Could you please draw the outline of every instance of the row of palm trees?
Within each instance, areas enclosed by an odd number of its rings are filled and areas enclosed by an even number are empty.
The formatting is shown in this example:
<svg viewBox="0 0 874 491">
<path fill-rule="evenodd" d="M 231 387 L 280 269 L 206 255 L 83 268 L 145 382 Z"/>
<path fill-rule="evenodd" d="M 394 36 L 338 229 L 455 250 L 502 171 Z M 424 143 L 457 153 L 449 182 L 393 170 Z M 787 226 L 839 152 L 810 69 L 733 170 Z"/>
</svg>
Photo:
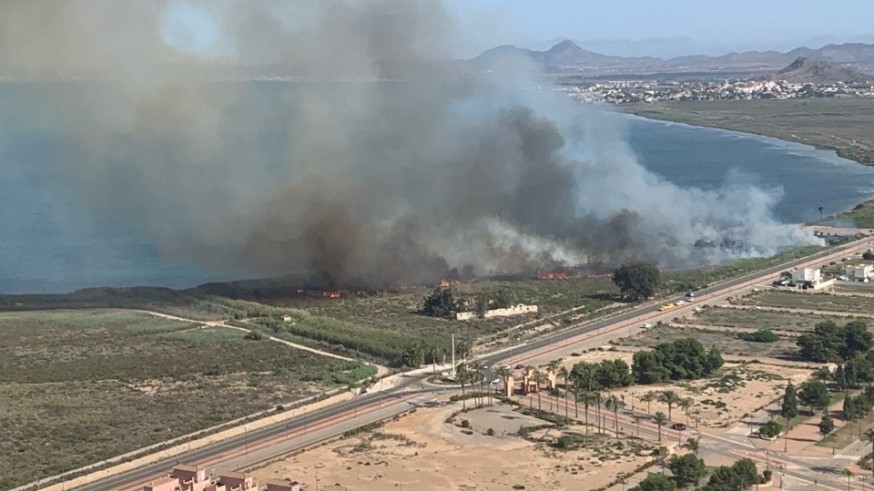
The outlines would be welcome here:
<svg viewBox="0 0 874 491">
<path fill-rule="evenodd" d="M 566 423 L 569 423 L 569 398 L 573 395 L 575 419 L 579 417 L 579 403 L 583 405 L 586 434 L 589 435 L 589 410 L 595 408 L 598 433 L 603 432 L 601 406 L 614 413 L 614 431 L 619 437 L 618 411 L 626 406 L 625 397 L 613 394 L 605 396 L 601 391 L 592 387 L 593 376 L 583 376 L 571 381 L 571 372 L 554 360 L 547 366 L 564 382 L 565 414 Z M 658 426 L 658 438 L 661 442 L 661 427 L 671 421 L 674 407 L 681 407 L 685 412 L 688 420 L 693 403 L 693 399 L 680 397 L 674 390 L 662 390 L 660 391 L 649 391 L 641 396 L 640 400 L 647 403 L 647 413 L 651 415 L 651 402 L 656 401 L 665 404 L 668 410 L 668 415 L 658 410 L 653 416 L 653 422 Z M 461 383 L 463 408 L 466 409 L 465 389 L 469 385 L 479 384 L 479 393 L 474 399 L 477 408 L 485 403 L 482 399 L 485 370 L 481 362 L 474 361 L 460 363 L 456 370 L 456 379 Z M 530 378 L 540 387 L 550 379 L 543 371 L 535 370 Z M 508 367 L 497 367 L 494 372 L 506 383 L 511 372 Z M 541 390 L 537 390 L 538 410 L 542 410 Z M 581 379 L 589 381 L 589 387 L 582 387 Z M 639 432 L 640 417 L 635 417 Z M 488 390 L 489 398 L 492 390 Z"/>
<path fill-rule="evenodd" d="M 471 362 L 462 362 L 456 368 L 455 380 L 461 384 L 462 394 L 463 409 L 466 409 L 466 387 L 469 386 L 473 389 L 474 385 L 478 383 L 479 387 L 479 391 L 475 393 L 474 402 L 477 407 L 484 405 L 483 397 L 484 389 L 485 368 L 480 361 L 473 361 Z M 489 404 L 491 404 L 491 390 L 488 392 Z"/>
</svg>

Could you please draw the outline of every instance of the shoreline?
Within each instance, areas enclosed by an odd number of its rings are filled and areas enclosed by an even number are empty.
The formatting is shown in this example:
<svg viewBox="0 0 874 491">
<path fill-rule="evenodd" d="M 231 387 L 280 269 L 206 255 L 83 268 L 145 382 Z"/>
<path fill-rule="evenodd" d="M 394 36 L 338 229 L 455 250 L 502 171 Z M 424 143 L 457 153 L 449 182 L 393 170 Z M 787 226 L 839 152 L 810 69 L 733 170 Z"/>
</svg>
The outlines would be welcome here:
<svg viewBox="0 0 874 491">
<path fill-rule="evenodd" d="M 823 144 L 809 141 L 799 137 L 793 139 L 750 129 L 744 129 L 728 125 L 721 125 L 717 123 L 711 124 L 695 121 L 670 118 L 663 114 L 620 111 L 626 114 L 642 118 L 653 121 L 657 121 L 681 124 L 696 127 L 716 129 L 736 132 L 744 134 L 776 139 L 784 142 L 801 144 L 812 147 L 818 150 L 825 150 L 835 152 L 837 156 L 855 163 L 859 165 L 870 166 L 874 166 L 874 157 L 870 158 L 858 158 L 852 155 L 847 154 L 846 149 L 832 145 Z"/>
<path fill-rule="evenodd" d="M 855 164 L 870 167 L 874 166 L 874 154 L 857 154 L 847 151 L 847 147 L 815 142 L 792 133 L 787 135 L 777 131 L 762 131 L 750 125 L 744 125 L 742 121 L 749 120 L 754 116 L 748 114 L 716 120 L 696 118 L 694 114 L 699 114 L 701 110 L 693 110 L 683 113 L 668 108 L 664 103 L 632 103 L 614 105 L 616 112 L 633 117 L 651 121 L 686 125 L 692 127 L 714 129 L 773 139 L 785 143 L 805 145 L 814 149 L 834 152 L 836 156 Z M 839 212 L 829 215 L 819 220 L 801 224 L 807 226 L 841 226 L 833 222 L 844 220 L 854 225 L 859 229 L 874 229 L 874 195 Z M 699 108 L 707 103 L 744 102 L 748 101 L 695 101 Z M 683 102 L 676 102 L 673 108 L 683 104 Z M 857 140 L 849 140 L 855 144 Z"/>
<path fill-rule="evenodd" d="M 688 101 L 680 102 L 628 103 L 612 105 L 619 112 L 652 120 L 686 124 L 692 126 L 732 131 L 806 145 L 821 150 L 834 151 L 838 156 L 864 166 L 874 166 L 874 142 L 862 141 L 849 134 L 843 135 L 837 128 L 825 128 L 821 131 L 804 132 L 811 130 L 807 127 L 813 118 L 808 104 L 826 106 L 830 103 L 847 106 L 853 104 L 874 106 L 874 99 L 817 99 L 813 101 L 795 100 Z M 796 111 L 785 113 L 778 119 L 788 125 L 795 118 L 800 124 L 789 128 L 774 124 L 766 125 L 760 121 L 779 114 L 763 111 L 769 106 L 775 107 L 782 104 Z M 830 137 L 833 143 L 808 138 L 804 136 Z M 732 110 L 742 109 L 744 105 L 751 110 L 729 113 L 726 107 Z M 847 110 L 845 117 L 857 116 Z M 848 128 L 858 121 L 847 121 Z"/>
</svg>

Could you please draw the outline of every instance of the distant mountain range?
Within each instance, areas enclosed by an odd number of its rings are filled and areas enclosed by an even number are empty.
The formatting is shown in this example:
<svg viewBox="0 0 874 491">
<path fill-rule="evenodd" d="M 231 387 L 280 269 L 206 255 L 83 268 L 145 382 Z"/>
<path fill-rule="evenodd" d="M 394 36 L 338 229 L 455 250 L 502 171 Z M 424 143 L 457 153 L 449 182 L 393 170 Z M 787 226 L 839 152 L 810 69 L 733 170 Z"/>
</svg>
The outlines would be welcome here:
<svg viewBox="0 0 874 491">
<path fill-rule="evenodd" d="M 603 76 L 629 74 L 690 73 L 710 73 L 714 74 L 737 73 L 760 75 L 780 71 L 800 58 L 811 62 L 828 62 L 856 74 L 865 72 L 874 73 L 874 45 L 858 43 L 834 44 L 815 49 L 801 47 L 785 53 L 774 51 L 758 51 L 734 52 L 719 56 L 695 55 L 666 59 L 651 57 L 626 57 L 603 55 L 580 47 L 572 41 L 565 40 L 544 51 L 531 50 L 510 45 L 499 46 L 486 51 L 469 62 L 481 69 L 499 69 L 502 64 L 522 59 L 535 64 L 548 73 L 563 75 L 578 75 Z M 819 70 L 809 65 L 804 70 Z"/>
</svg>

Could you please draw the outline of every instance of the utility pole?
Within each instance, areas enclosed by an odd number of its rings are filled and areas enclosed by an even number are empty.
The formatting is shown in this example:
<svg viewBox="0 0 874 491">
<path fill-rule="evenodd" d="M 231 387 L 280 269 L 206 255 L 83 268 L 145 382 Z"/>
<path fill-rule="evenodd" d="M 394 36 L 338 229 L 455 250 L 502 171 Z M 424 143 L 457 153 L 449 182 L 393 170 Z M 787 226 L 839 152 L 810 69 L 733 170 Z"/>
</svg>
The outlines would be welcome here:
<svg viewBox="0 0 874 491">
<path fill-rule="evenodd" d="M 456 368 L 455 345 L 455 336 L 453 333 L 451 336 L 451 350 L 452 348 L 451 357 L 452 364 L 451 369 L 451 376 L 454 381 L 456 374 Z"/>
</svg>

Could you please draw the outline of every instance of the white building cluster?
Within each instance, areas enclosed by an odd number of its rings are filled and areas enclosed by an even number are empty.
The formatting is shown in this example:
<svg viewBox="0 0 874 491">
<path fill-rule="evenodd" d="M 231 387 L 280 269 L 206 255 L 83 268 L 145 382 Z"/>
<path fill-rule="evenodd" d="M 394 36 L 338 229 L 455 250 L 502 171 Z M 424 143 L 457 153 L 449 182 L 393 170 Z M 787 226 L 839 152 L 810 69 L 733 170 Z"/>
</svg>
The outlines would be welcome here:
<svg viewBox="0 0 874 491">
<path fill-rule="evenodd" d="M 850 84 L 839 82 L 824 84 L 799 83 L 777 80 L 687 81 L 689 82 L 662 81 L 617 80 L 619 81 L 602 81 L 585 84 L 569 85 L 561 86 L 558 90 L 563 91 L 576 100 L 587 103 L 612 103 L 616 104 L 642 102 L 681 101 L 744 100 L 761 99 L 786 99 L 816 97 L 874 97 L 874 84 Z"/>
</svg>

